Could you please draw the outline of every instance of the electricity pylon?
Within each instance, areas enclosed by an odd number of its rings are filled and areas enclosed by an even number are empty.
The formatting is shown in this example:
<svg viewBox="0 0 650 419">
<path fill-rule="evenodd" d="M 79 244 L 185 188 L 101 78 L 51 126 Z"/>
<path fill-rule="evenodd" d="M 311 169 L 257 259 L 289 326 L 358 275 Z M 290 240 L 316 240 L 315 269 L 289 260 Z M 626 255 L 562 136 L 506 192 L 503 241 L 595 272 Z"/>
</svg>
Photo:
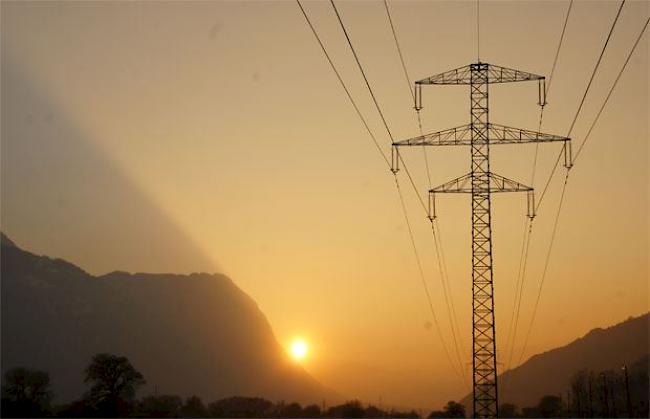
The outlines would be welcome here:
<svg viewBox="0 0 650 419">
<path fill-rule="evenodd" d="M 415 82 L 415 110 L 421 110 L 421 86 L 426 85 L 470 85 L 471 122 L 466 125 L 395 142 L 392 148 L 392 168 L 394 172 L 399 170 L 399 148 L 406 146 L 433 146 L 466 145 L 471 147 L 471 164 L 469 173 L 429 190 L 429 219 L 436 219 L 435 204 L 435 195 L 439 193 L 470 193 L 472 200 L 472 269 L 473 413 L 476 418 L 494 418 L 498 416 L 497 365 L 495 322 L 494 313 L 491 212 L 490 195 L 496 192 L 527 192 L 528 217 L 535 217 L 535 202 L 533 188 L 491 172 L 489 155 L 490 145 L 550 142 L 564 142 L 564 163 L 567 168 L 571 166 L 571 145 L 570 138 L 489 123 L 488 88 L 490 84 L 526 81 L 538 81 L 539 106 L 545 106 L 545 78 L 538 75 L 485 63 L 478 62 Z"/>
</svg>

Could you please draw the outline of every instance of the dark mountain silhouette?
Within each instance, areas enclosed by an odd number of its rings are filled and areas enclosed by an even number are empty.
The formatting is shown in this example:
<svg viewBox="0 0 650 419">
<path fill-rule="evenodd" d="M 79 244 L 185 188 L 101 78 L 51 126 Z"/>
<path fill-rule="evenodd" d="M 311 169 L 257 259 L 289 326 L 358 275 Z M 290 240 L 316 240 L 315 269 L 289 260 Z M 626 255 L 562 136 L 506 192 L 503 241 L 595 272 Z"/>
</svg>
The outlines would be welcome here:
<svg viewBox="0 0 650 419">
<path fill-rule="evenodd" d="M 88 388 L 83 382 L 83 371 L 94 354 L 104 352 L 125 355 L 144 376 L 148 383 L 144 393 L 155 391 L 183 396 L 198 395 L 206 401 L 233 395 L 265 397 L 271 399 L 307 402 L 336 401 L 338 396 L 315 380 L 299 366 L 290 360 L 275 338 L 267 320 L 254 301 L 224 275 L 199 273 L 190 275 L 152 274 L 117 272 L 98 277 L 91 276 L 76 266 L 63 260 L 34 255 L 19 248 L 3 234 L 1 246 L 2 324 L 2 372 L 18 366 L 40 369 L 50 373 L 56 402 L 65 402 L 80 397 Z"/>
<path fill-rule="evenodd" d="M 578 371 L 583 369 L 593 371 L 620 370 L 623 365 L 630 366 L 650 354 L 650 314 L 647 313 L 638 317 L 634 317 L 613 326 L 604 329 L 600 328 L 593 329 L 584 336 L 564 346 L 535 355 L 518 367 L 499 375 L 500 395 L 500 403 L 512 403 L 521 407 L 537 405 L 542 396 L 564 394 L 568 388 L 571 377 Z M 467 406 L 471 406 L 471 394 L 462 401 Z"/>
</svg>

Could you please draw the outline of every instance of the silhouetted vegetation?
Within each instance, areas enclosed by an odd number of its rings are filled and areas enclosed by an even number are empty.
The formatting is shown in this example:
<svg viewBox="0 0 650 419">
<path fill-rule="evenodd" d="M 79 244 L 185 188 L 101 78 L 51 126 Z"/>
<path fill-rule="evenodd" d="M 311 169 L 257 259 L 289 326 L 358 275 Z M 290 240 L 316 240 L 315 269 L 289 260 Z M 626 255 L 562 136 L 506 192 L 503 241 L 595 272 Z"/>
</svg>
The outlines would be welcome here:
<svg viewBox="0 0 650 419">
<path fill-rule="evenodd" d="M 2 415 L 5 417 L 32 417 L 43 416 L 49 412 L 50 406 L 50 402 L 52 395 L 50 389 L 50 380 L 49 376 L 46 372 L 21 368 L 15 368 L 8 371 L 4 374 L 2 388 Z"/>
<path fill-rule="evenodd" d="M 518 407 L 512 404 L 504 404 L 499 407 L 499 416 L 503 418 L 556 418 L 560 417 L 581 418 L 594 418 L 598 417 L 607 418 L 649 417 L 648 402 L 650 391 L 649 387 L 650 383 L 648 373 L 650 369 L 650 358 L 646 356 L 628 367 L 624 367 L 619 370 L 611 370 L 598 372 L 583 370 L 577 372 L 572 376 L 565 399 L 559 395 L 546 395 L 542 397 L 536 406 L 524 407 L 520 411 Z"/>
<path fill-rule="evenodd" d="M 148 395 L 136 400 L 136 392 L 145 382 L 144 377 L 126 358 L 109 354 L 96 354 L 85 370 L 85 381 L 90 387 L 80 400 L 61 406 L 51 406 L 50 378 L 47 372 L 20 368 L 11 369 L 4 374 L 2 386 L 2 417 L 119 417 L 254 418 L 417 418 L 421 416 L 415 411 L 384 410 L 374 405 L 363 405 L 360 401 L 355 400 L 326 408 L 313 404 L 303 406 L 298 403 L 273 402 L 259 397 L 229 397 L 206 404 L 196 395 L 183 400 L 180 396 L 165 394 Z M 650 362 L 647 355 L 629 367 L 619 370 L 597 372 L 582 370 L 573 375 L 565 399 L 560 395 L 544 395 L 535 406 L 519 408 L 515 404 L 504 403 L 499 408 L 499 417 L 506 418 L 610 417 L 648 417 L 649 372 Z M 431 412 L 427 418 L 466 418 L 465 406 L 450 400 L 443 409 Z"/>
<path fill-rule="evenodd" d="M 461 404 L 454 401 L 449 401 L 446 405 L 442 411 L 434 411 L 429 414 L 428 418 L 464 418 L 466 413 L 465 411 L 465 407 Z"/>
<path fill-rule="evenodd" d="M 648 402 L 650 392 L 649 383 L 650 357 L 646 356 L 629 366 L 625 366 L 618 370 L 612 370 L 597 372 L 582 370 L 574 374 L 571 380 L 568 396 L 568 412 L 574 417 L 649 417 Z"/>
<path fill-rule="evenodd" d="M 124 357 L 103 353 L 94 356 L 85 371 L 84 381 L 91 387 L 80 399 L 64 405 L 52 407 L 50 403 L 52 396 L 49 376 L 47 372 L 16 368 L 5 373 L 2 385 L 2 417 L 131 417 L 154 418 L 176 417 L 195 418 L 374 418 L 382 417 L 403 418 L 419 418 L 418 412 L 413 411 L 405 412 L 394 410 L 384 410 L 372 405 L 365 406 L 359 401 L 351 401 L 325 409 L 315 404 L 302 406 L 298 403 L 273 402 L 259 397 L 230 397 L 211 402 L 206 406 L 201 398 L 193 395 L 185 400 L 176 395 L 162 394 L 148 395 L 136 400 L 136 392 L 145 382 L 143 375 Z"/>
</svg>

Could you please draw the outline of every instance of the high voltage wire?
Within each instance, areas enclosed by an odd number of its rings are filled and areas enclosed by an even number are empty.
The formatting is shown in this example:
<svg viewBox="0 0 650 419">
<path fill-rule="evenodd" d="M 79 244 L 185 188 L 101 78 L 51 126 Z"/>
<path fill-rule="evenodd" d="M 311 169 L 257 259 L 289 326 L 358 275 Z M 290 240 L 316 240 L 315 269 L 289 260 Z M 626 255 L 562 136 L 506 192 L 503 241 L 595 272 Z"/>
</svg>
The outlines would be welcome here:
<svg viewBox="0 0 650 419">
<path fill-rule="evenodd" d="M 553 245 L 557 229 L 558 222 L 561 212 L 570 171 L 566 171 L 565 178 L 556 215 L 551 239 L 545 261 L 541 280 L 535 305 L 533 309 L 533 313 L 519 359 L 518 364 L 523 359 L 534 323 L 539 303 L 541 297 L 542 289 L 546 275 Z M 622 75 L 647 28 L 650 21 L 650 16 L 646 21 L 638 36 L 617 76 L 609 91 L 607 96 L 598 112 L 587 133 L 579 149 L 574 162 L 575 162 L 585 144 L 599 119 L 609 99 Z M 620 15 L 620 10 L 624 1 L 619 9 L 617 16 Z"/>
<path fill-rule="evenodd" d="M 602 49 L 591 76 L 580 103 L 570 127 L 566 137 L 570 137 L 583 105 L 590 88 L 603 57 L 608 44 L 620 15 L 626 0 L 622 0 L 619 7 L 615 18 L 613 22 L 605 42 Z"/>
<path fill-rule="evenodd" d="M 402 67 L 410 94 L 415 104 L 415 93 L 413 89 L 411 79 L 408 73 L 402 51 L 399 43 L 387 0 L 383 1 L 393 36 Z M 432 187 L 431 175 L 428 158 L 426 152 L 426 148 L 423 144 L 422 149 L 428 181 L 429 189 L 433 188 Z M 423 130 L 420 110 L 416 108 L 417 121 L 420 135 L 423 135 Z"/>
<path fill-rule="evenodd" d="M 576 122 L 579 116 L 593 81 L 598 70 L 607 47 L 617 23 L 626 0 L 622 0 L 617 11 L 617 13 L 612 23 L 604 44 L 601 50 L 597 61 L 592 72 L 584 93 L 566 136 L 570 137 Z M 561 153 L 556 160 L 550 176 L 546 183 L 543 191 L 536 208 L 538 210 L 550 184 L 550 182 L 559 164 Z M 545 266 L 547 266 L 554 241 L 555 233 L 555 227 L 554 229 L 546 258 Z M 560 209 L 561 207 L 568 178 L 568 171 L 563 185 L 562 196 L 559 206 Z M 557 226 L 560 211 L 558 209 L 554 222 L 554 226 Z M 544 281 L 546 273 L 546 269 L 544 269 L 540 283 L 542 285 Z M 542 287 L 540 286 L 538 293 L 537 301 L 539 301 L 539 294 L 541 294 Z M 535 316 L 537 306 L 534 307 L 533 314 L 533 319 Z"/>
<path fill-rule="evenodd" d="M 519 364 L 524 356 L 535 319 L 541 295 L 544 282 L 548 269 L 553 246 L 556 237 L 560 214 L 562 209 L 569 177 L 569 173 L 568 170 L 565 174 L 564 182 L 562 188 L 560 199 L 553 225 L 550 241 L 545 260 L 543 268 L 542 277 L 533 309 L 533 312 L 529 326 L 527 331 L 519 358 L 517 362 Z"/>
<path fill-rule="evenodd" d="M 570 137 L 583 106 L 586 98 L 599 67 L 615 27 L 617 23 L 626 0 L 622 0 L 619 6 L 617 13 L 609 31 L 608 35 L 602 48 L 598 59 L 593 70 L 590 78 L 575 115 L 573 119 L 567 134 L 566 137 Z M 559 164 L 562 153 L 562 151 L 557 158 L 550 175 L 547 180 L 536 207 L 538 211 L 545 196 L 551 181 Z"/>
<path fill-rule="evenodd" d="M 296 0 L 299 7 L 307 23 L 315 37 L 338 80 L 345 92 L 350 102 L 354 108 L 357 114 L 371 138 L 374 144 L 389 168 L 392 167 L 385 153 L 380 146 L 376 138 L 370 129 L 366 121 L 348 89 L 336 67 L 326 49 L 310 20 L 300 1 Z"/>
<path fill-rule="evenodd" d="M 459 374 L 455 367 L 446 345 L 443 339 L 443 335 L 434 308 L 423 270 L 421 261 L 414 237 L 402 191 L 399 182 L 398 178 L 395 174 L 394 178 L 397 191 L 399 196 L 401 207 L 403 212 L 409 235 L 423 287 L 424 287 L 426 296 L 429 306 L 436 328 L 441 340 L 444 351 L 448 361 L 456 373 Z M 462 364 L 459 359 L 460 374 L 462 378 L 463 383 L 467 385 L 465 377 L 463 373 Z"/>
<path fill-rule="evenodd" d="M 394 138 L 376 97 L 359 58 L 349 36 L 347 29 L 335 4 L 334 0 L 329 0 L 336 15 L 338 21 L 345 36 L 358 68 L 361 73 L 376 109 L 381 119 L 391 141 L 391 143 L 394 142 Z M 399 158 L 403 164 L 415 193 L 416 193 L 421 204 L 425 211 L 428 212 L 424 201 L 417 188 L 413 179 L 406 166 L 406 164 L 400 154 Z"/>
<path fill-rule="evenodd" d="M 436 234 L 436 222 L 432 221 L 431 224 L 432 237 L 438 265 L 440 279 L 443 291 L 447 312 L 451 327 L 452 335 L 457 354 L 465 358 L 462 341 L 460 337 L 459 327 L 449 283 L 449 277 L 447 272 L 439 224 L 438 227 L 438 234 Z M 398 54 L 410 94 L 415 103 L 415 94 L 400 45 L 387 0 L 384 0 L 384 5 Z M 429 189 L 432 188 L 430 173 L 426 151 L 426 147 L 423 144 L 422 148 L 429 184 Z M 417 119 L 420 135 L 423 135 L 420 111 L 416 109 Z M 462 361 L 458 359 L 462 369 Z"/>
<path fill-rule="evenodd" d="M 513 305 L 513 310 L 506 340 L 506 348 L 509 358 L 506 367 L 506 371 L 511 365 L 518 326 L 520 313 L 521 303 L 526 275 L 526 270 L 529 252 L 529 248 L 533 230 L 533 219 L 529 218 L 524 224 L 524 230 L 515 290 L 515 299 Z M 544 99 L 547 98 L 551 87 L 558 61 L 559 56 L 563 43 L 573 3 L 573 0 L 570 0 L 566 13 L 563 26 L 554 57 L 548 81 L 545 85 Z M 534 186 L 535 177 L 538 157 L 539 143 L 535 143 L 535 148 L 531 176 L 530 185 Z M 540 114 L 538 127 L 538 131 L 541 132 L 542 127 L 545 103 L 540 103 Z"/>
<path fill-rule="evenodd" d="M 567 9 L 562 31 L 560 37 L 554 58 L 548 81 L 548 84 L 545 84 L 545 102 L 548 97 L 554 78 L 554 74 L 557 66 L 559 56 L 565 35 L 573 3 L 573 0 L 571 0 Z M 540 144 L 536 143 L 531 176 L 531 186 L 534 186 L 539 146 Z M 545 103 L 540 103 L 541 108 L 538 126 L 538 131 L 541 131 L 541 127 L 542 127 Z"/>
<path fill-rule="evenodd" d="M 333 0 L 330 0 L 330 2 L 336 15 L 342 29 L 347 40 L 349 46 L 352 52 L 358 67 L 362 75 L 366 85 L 369 91 L 376 108 L 381 118 L 390 138 L 392 143 L 394 139 L 386 120 L 380 107 L 370 84 L 355 49 L 354 48 L 346 28 L 344 24 L 337 8 Z"/>
<path fill-rule="evenodd" d="M 397 37 L 396 32 L 389 8 L 388 1 L 384 0 L 383 2 L 387 15 L 388 19 L 399 56 L 404 74 L 405 74 L 405 79 L 411 95 L 415 99 L 413 88 L 411 84 L 411 80 L 408 73 L 403 56 L 399 42 Z"/>
<path fill-rule="evenodd" d="M 555 70 L 558 62 L 559 55 L 563 42 L 568 22 L 572 7 L 573 4 L 573 0 L 571 0 L 568 6 L 563 27 L 554 58 L 554 59 L 549 77 L 548 83 L 545 88 L 547 88 L 545 92 L 547 97 L 551 87 Z"/>
<path fill-rule="evenodd" d="M 568 169 L 567 171 L 564 184 L 563 184 L 561 197 L 553 224 L 554 225 L 545 260 L 544 267 L 541 278 L 530 324 L 527 330 L 523 348 L 517 364 L 521 361 L 529 338 L 536 314 L 538 305 L 546 276 L 548 266 L 557 231 L 558 222 L 565 194 L 569 173 Z M 617 23 L 626 0 L 622 0 L 620 4 L 596 63 L 592 72 L 586 88 L 566 136 L 570 137 L 583 106 L 593 81 L 601 63 L 605 52 Z M 552 179 L 558 167 L 565 145 L 556 159 L 549 177 L 546 182 L 541 195 L 536 206 L 537 213 L 549 188 Z M 509 355 L 511 361 L 514 351 L 515 335 L 512 339 L 511 351 Z M 564 33 L 568 19 L 568 11 L 563 32 Z M 532 229 L 532 220 L 529 227 Z M 531 237 L 529 232 L 528 238 Z M 516 336 L 516 328 L 514 333 Z"/>
<path fill-rule="evenodd" d="M 437 328 L 440 340 L 447 358 L 454 372 L 459 375 L 464 382 L 466 382 L 461 368 L 460 374 L 456 369 L 450 355 L 441 331 L 439 327 L 432 300 L 427 287 L 419 256 L 412 232 L 410 222 L 397 176 L 394 174 L 397 190 L 400 200 L 408 229 L 421 278 L 425 287 L 425 292 L 431 313 Z M 375 137 L 351 95 L 348 89 L 336 67 L 329 55 L 312 23 L 302 5 L 300 0 L 296 1 L 307 23 L 318 42 L 332 69 L 336 75 L 348 98 L 380 153 L 390 169 L 391 167 L 389 160 L 379 145 Z M 390 137 L 392 138 L 390 131 L 372 91 L 371 87 L 366 77 L 360 62 L 354 51 L 349 37 L 332 0 L 332 5 L 335 10 L 357 62 L 366 82 L 367 86 L 370 91 L 376 106 L 383 120 Z M 410 181 L 412 185 L 417 192 L 413 179 L 406 166 L 402 160 Z M 426 208 L 422 199 L 418 194 L 421 204 Z"/>
<path fill-rule="evenodd" d="M 371 96 L 388 134 L 392 142 L 394 142 L 394 138 L 367 77 L 364 69 L 353 45 L 344 23 L 334 1 L 330 0 L 332 6 L 351 50 Z M 428 210 L 421 195 L 407 166 L 400 153 L 397 158 L 401 161 L 412 187 L 416 194 L 422 208 L 428 216 Z M 422 281 L 426 282 L 417 251 L 417 248 L 412 233 L 408 217 L 408 213 L 404 211 L 405 220 L 408 226 L 416 258 L 417 259 Z M 466 382 L 464 372 L 457 345 L 455 346 L 456 353 L 459 360 L 459 365 L 461 377 L 464 383 Z M 398 183 L 396 173 L 394 173 L 396 184 L 401 201 L 405 209 L 402 193 Z M 408 74 L 401 53 L 400 54 L 403 66 L 408 82 Z M 445 349 L 446 354 L 448 351 L 446 345 L 442 339 L 442 334 L 438 326 L 440 333 L 441 341 Z M 427 296 L 431 308 L 433 309 L 433 305 L 427 290 Z M 391 18 L 391 26 L 395 36 L 394 28 Z M 389 8 L 386 9 L 390 16 Z M 399 42 L 397 44 L 399 49 Z"/>
<path fill-rule="evenodd" d="M 635 50 L 646 30 L 650 21 L 650 16 L 646 21 L 633 46 L 617 76 L 612 86 L 609 91 L 603 104 L 599 110 L 585 137 L 578 150 L 574 159 L 573 158 L 574 164 L 580 155 L 584 147 L 601 115 L 613 92 L 616 86 L 632 56 Z"/>
</svg>

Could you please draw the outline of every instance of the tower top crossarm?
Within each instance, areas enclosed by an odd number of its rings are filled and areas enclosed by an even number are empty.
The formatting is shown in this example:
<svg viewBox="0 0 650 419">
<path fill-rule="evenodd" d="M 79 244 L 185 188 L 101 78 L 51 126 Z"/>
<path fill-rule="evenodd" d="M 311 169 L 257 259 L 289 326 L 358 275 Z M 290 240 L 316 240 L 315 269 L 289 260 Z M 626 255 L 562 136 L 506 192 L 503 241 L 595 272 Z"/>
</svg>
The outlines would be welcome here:
<svg viewBox="0 0 650 419">
<path fill-rule="evenodd" d="M 476 69 L 487 70 L 487 84 L 514 82 L 540 80 L 544 80 L 545 77 L 531 73 L 487 63 L 483 63 L 479 62 L 444 72 L 415 82 L 416 85 L 467 85 L 471 84 L 471 73 L 472 69 Z"/>
</svg>

